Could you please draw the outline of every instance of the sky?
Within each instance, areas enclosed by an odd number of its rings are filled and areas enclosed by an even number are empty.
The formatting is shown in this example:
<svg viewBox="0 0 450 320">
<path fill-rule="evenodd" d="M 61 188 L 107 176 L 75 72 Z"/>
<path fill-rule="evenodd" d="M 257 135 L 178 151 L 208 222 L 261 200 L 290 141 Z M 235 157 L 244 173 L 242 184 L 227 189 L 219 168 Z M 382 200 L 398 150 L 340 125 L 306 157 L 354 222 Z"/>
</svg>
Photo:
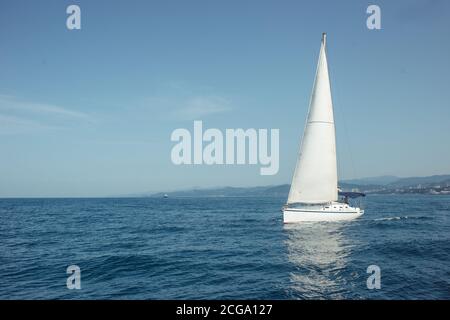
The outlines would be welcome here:
<svg viewBox="0 0 450 320">
<path fill-rule="evenodd" d="M 418 176 L 450 173 L 450 94 L 449 85 L 450 63 L 450 2 L 444 0 L 366 1 L 237 1 L 211 0 L 93 1 L 44 1 L 0 0 L 0 197 L 82 197 L 109 196 L 184 189 L 194 187 L 274 185 L 290 182 L 308 109 L 322 33 L 327 32 L 327 50 L 336 123 L 339 173 L 341 179 L 383 175 Z M 204 128 L 263 128 L 280 130 L 280 168 L 276 175 L 260 176 L 260 165 L 173 165 L 170 155 L 174 144 L 169 138 L 176 128 L 185 128 L 193 132 L 193 120 L 202 120 Z M 81 30 L 68 30 L 66 8 L 73 3 L 81 8 Z M 368 30 L 366 9 L 372 3 L 381 8 L 381 30 Z"/>
</svg>

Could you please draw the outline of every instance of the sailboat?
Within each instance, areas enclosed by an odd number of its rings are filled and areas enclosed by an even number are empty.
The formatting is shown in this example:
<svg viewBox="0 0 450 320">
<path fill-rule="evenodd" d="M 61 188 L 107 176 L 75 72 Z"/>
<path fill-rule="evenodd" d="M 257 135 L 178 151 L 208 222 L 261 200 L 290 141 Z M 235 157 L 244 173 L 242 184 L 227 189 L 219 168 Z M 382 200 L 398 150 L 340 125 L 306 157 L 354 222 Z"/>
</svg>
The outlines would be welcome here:
<svg viewBox="0 0 450 320">
<path fill-rule="evenodd" d="M 337 169 L 336 143 L 334 119 L 330 84 L 326 52 L 326 34 L 323 33 L 314 84 L 310 102 L 308 116 L 292 181 L 287 203 L 282 209 L 284 223 L 292 223 L 314 221 L 328 221 L 351 220 L 361 216 L 365 211 L 357 207 L 352 207 L 347 198 L 365 194 L 359 193 L 344 193 L 344 200 L 339 200 Z"/>
</svg>

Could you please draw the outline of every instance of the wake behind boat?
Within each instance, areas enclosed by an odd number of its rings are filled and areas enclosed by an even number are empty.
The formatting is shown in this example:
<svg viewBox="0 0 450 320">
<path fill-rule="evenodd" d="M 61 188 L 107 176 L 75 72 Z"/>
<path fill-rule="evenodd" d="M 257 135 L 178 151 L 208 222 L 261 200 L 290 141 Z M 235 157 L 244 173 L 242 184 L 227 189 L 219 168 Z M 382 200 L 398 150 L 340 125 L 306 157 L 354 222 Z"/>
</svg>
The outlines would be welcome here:
<svg viewBox="0 0 450 320">
<path fill-rule="evenodd" d="M 287 203 L 283 208 L 283 217 L 284 223 L 289 223 L 313 221 L 328 221 L 351 220 L 360 216 L 365 212 L 358 207 L 352 207 L 349 203 L 348 198 L 364 194 L 357 193 L 344 195 L 344 200 L 339 200 L 338 188 L 335 128 L 330 84 L 326 54 L 326 34 L 323 33 L 319 57 L 306 125 L 295 170 L 292 181 Z"/>
</svg>

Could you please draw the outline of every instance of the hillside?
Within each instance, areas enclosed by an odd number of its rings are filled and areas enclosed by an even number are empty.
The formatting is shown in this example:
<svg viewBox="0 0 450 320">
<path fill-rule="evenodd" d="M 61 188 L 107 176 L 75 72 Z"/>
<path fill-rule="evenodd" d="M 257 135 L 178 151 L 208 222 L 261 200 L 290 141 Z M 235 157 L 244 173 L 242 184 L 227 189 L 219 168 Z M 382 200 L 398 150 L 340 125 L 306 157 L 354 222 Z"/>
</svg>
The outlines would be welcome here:
<svg viewBox="0 0 450 320">
<path fill-rule="evenodd" d="M 360 191 L 369 194 L 403 194 L 407 193 L 428 194 L 450 194 L 450 175 L 436 175 L 425 177 L 416 177 L 400 178 L 392 176 L 387 176 L 366 178 L 350 180 L 345 180 L 339 183 L 339 187 L 344 191 Z M 166 194 L 170 197 L 252 197 L 256 196 L 277 197 L 287 197 L 289 191 L 290 185 L 285 184 L 281 185 L 252 187 L 228 187 L 206 188 L 197 188 L 186 190 L 167 192 L 161 192 L 153 194 L 145 194 L 141 196 L 162 197 Z"/>
</svg>

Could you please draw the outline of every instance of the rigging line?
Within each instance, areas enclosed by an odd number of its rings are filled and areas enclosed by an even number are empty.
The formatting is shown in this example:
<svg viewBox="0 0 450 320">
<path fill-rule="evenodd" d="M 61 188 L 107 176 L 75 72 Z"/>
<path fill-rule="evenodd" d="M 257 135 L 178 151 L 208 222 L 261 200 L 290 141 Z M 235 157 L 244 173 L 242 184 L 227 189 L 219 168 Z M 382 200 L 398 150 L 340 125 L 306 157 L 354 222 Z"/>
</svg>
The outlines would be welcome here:
<svg viewBox="0 0 450 320">
<path fill-rule="evenodd" d="M 349 154 L 350 160 L 351 172 L 353 176 L 353 178 L 357 178 L 356 173 L 353 155 L 349 146 L 351 143 L 348 132 L 345 114 L 344 110 L 338 102 L 339 100 L 340 102 L 339 94 L 339 90 L 336 90 L 337 86 L 333 85 L 333 89 L 332 93 L 334 93 L 333 105 L 335 110 L 339 113 L 341 118 L 343 118 L 342 122 L 343 124 L 345 139 L 346 139 L 347 143 L 343 143 L 346 145 L 347 153 Z M 330 87 L 331 88 L 331 75 L 334 72 L 329 70 Z M 342 173 L 340 162 L 339 160 L 338 163 L 338 170 Z M 328 65 L 328 67 L 330 70 L 330 65 Z M 335 83 L 337 82 L 332 82 Z"/>
</svg>

